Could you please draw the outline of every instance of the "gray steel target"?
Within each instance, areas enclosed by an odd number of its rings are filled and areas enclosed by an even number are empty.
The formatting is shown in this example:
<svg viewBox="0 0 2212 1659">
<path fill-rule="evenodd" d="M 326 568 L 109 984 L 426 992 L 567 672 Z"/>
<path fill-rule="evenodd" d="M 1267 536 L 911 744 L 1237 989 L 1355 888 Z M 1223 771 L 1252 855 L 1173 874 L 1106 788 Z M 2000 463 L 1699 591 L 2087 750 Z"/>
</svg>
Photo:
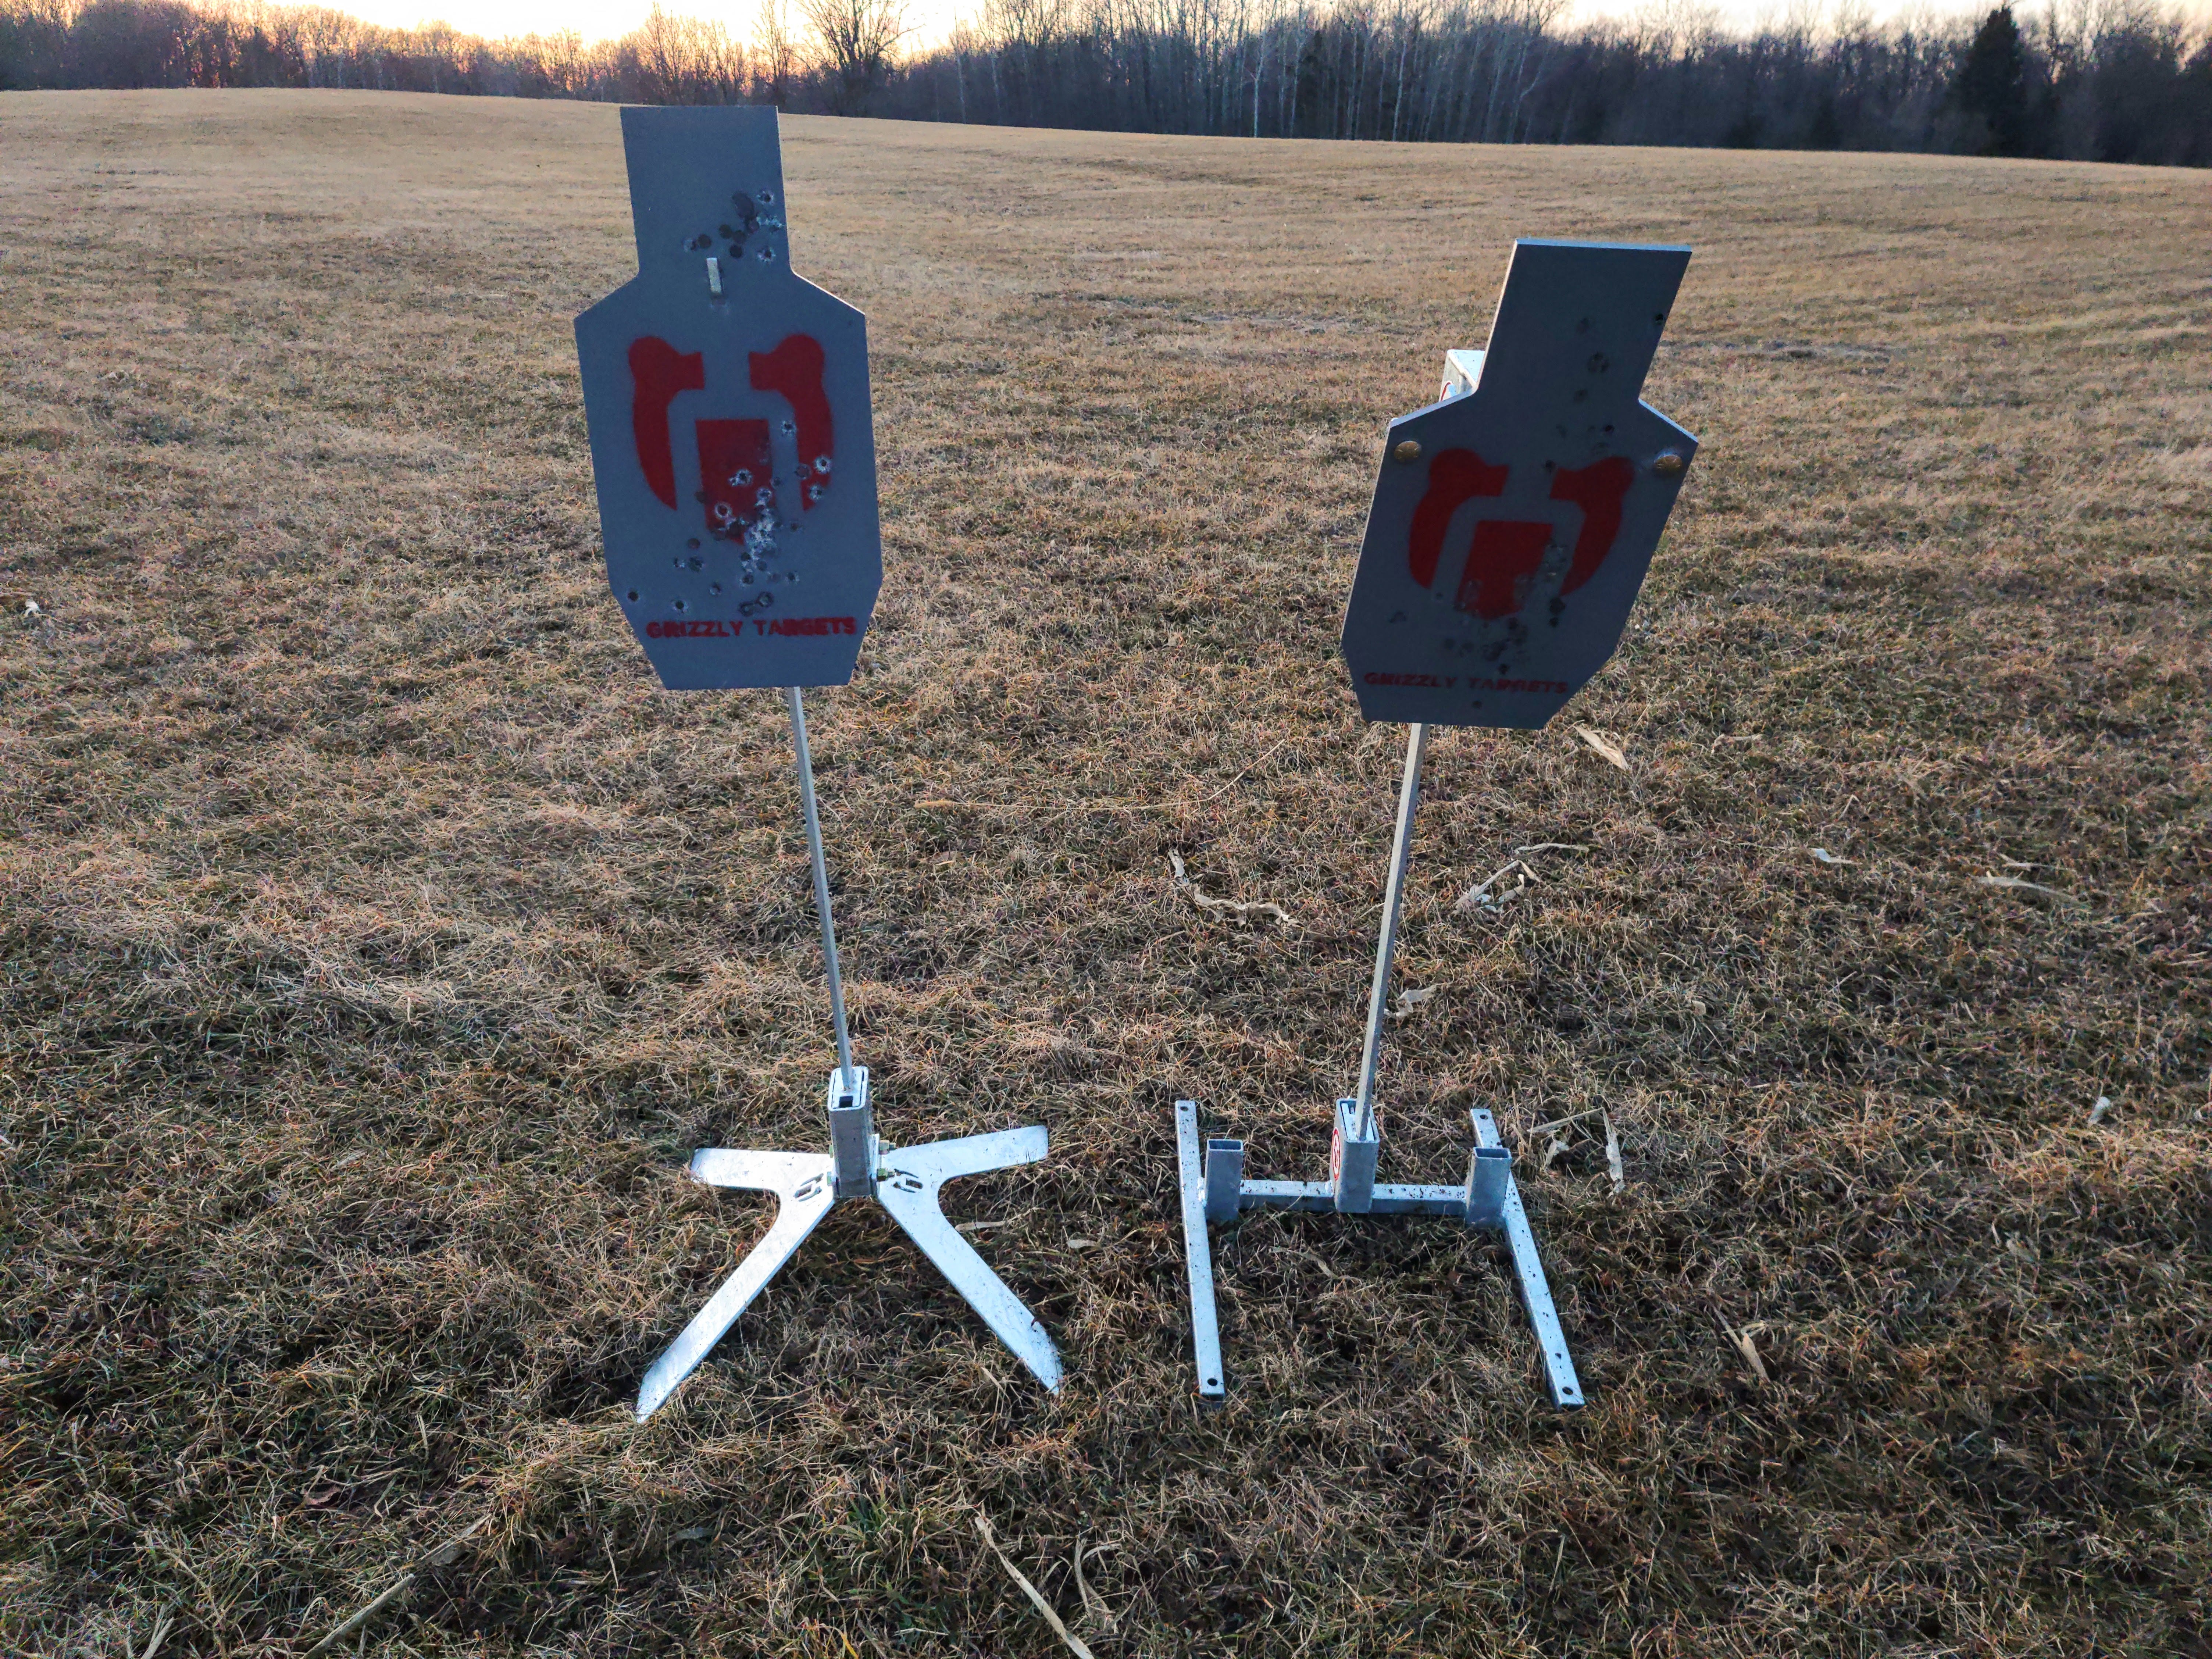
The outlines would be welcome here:
<svg viewBox="0 0 2212 1659">
<path fill-rule="evenodd" d="M 849 682 L 882 580 L 865 317 L 791 270 L 776 113 L 772 108 L 623 108 L 622 118 L 637 248 L 638 275 L 576 319 L 575 328 L 610 586 L 663 684 L 672 689 L 822 686 Z"/>
<path fill-rule="evenodd" d="M 1470 1111 L 1474 1143 L 1465 1179 L 1450 1186 L 1379 1185 L 1377 1084 L 1386 1009 L 1429 726 L 1540 727 L 1614 652 L 1697 446 L 1693 437 L 1640 401 L 1638 395 L 1691 255 L 1688 248 L 1518 241 L 1485 351 L 1449 351 L 1441 400 L 1391 423 L 1342 631 L 1342 648 L 1364 717 L 1410 725 L 1356 1094 L 1335 1102 L 1326 1182 L 1246 1181 L 1242 1139 L 1202 1137 L 1196 1103 L 1177 1103 L 1179 1191 L 1200 1395 L 1218 1400 L 1224 1391 L 1208 1226 L 1256 1208 L 1447 1217 L 1504 1234 L 1553 1404 L 1571 1410 L 1585 1401 L 1506 1149 L 1489 1109 Z"/>
<path fill-rule="evenodd" d="M 1697 445 L 1691 434 L 1640 401 L 1639 393 L 1691 255 L 1688 248 L 1522 240 L 1516 244 L 1486 352 L 1454 352 L 1443 400 L 1391 422 L 1342 631 L 1342 649 L 1367 720 L 1500 727 L 1540 727 L 1613 654 Z"/>
</svg>

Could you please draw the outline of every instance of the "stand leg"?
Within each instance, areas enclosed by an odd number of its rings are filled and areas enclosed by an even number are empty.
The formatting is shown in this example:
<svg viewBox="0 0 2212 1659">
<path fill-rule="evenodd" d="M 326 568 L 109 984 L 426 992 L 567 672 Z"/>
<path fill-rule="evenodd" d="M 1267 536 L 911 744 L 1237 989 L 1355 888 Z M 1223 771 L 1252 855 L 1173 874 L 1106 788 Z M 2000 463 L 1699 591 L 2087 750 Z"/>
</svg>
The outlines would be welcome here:
<svg viewBox="0 0 2212 1659">
<path fill-rule="evenodd" d="M 1551 1295 L 1538 1249 L 1514 1179 L 1507 1174 L 1499 1224 L 1505 1231 L 1514 1261 L 1522 1300 L 1535 1336 L 1555 1407 L 1577 1409 L 1585 1402 Z M 1502 1146 L 1492 1113 L 1478 1109 L 1470 1113 L 1479 1148 Z"/>
<path fill-rule="evenodd" d="M 1185 1241 L 1194 1357 L 1201 1397 L 1218 1401 L 1224 1396 L 1214 1283 L 1207 1227 L 1207 1194 L 1195 1103 L 1182 1100 L 1176 1108 L 1182 1218 Z"/>
<path fill-rule="evenodd" d="M 1036 1161 L 1048 1155 L 1048 1133 L 1042 1127 L 1031 1127 L 886 1152 L 875 1196 L 1000 1339 L 1051 1392 L 1058 1392 L 1063 1377 L 1059 1355 L 1043 1327 L 942 1214 L 939 1194 L 944 1182 L 967 1175 Z"/>
<path fill-rule="evenodd" d="M 702 1359 L 836 1202 L 830 1158 L 825 1155 L 712 1149 L 696 1153 L 692 1166 L 693 1177 L 708 1184 L 770 1191 L 778 1194 L 779 1208 L 774 1225 L 642 1378 L 635 1416 L 640 1423 L 650 1417 Z"/>
</svg>

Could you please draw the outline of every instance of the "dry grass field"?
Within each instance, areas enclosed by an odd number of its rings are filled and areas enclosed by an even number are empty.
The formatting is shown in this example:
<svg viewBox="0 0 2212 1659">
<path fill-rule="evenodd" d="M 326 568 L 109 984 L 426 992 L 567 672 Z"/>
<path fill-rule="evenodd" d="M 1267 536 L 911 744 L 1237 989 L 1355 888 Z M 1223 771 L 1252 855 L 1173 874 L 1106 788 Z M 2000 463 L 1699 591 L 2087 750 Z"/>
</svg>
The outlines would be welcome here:
<svg viewBox="0 0 2212 1659">
<path fill-rule="evenodd" d="M 568 319 L 633 268 L 617 116 L 606 108 L 315 93 L 0 95 L 0 1650 L 28 1655 L 175 1656 L 297 1654 L 420 1561 L 418 1577 L 342 1650 L 381 1655 L 1049 1656 L 1060 1645 L 976 1534 L 977 1514 L 1097 1655 L 2208 1655 L 2212 1571 L 2212 274 L 2203 174 L 1917 157 L 1265 144 L 794 120 L 786 125 L 797 266 L 871 313 L 889 578 L 856 681 L 811 704 L 859 1046 L 894 1140 L 1047 1123 L 1050 1161 L 954 1188 L 953 1213 L 1056 1334 L 1072 1382 L 1047 1399 L 872 1206 L 842 1206 L 665 1413 L 632 1425 L 639 1375 L 766 1223 L 765 1201 L 689 1182 L 695 1146 L 813 1146 L 830 1050 L 787 738 L 776 697 L 661 693 L 604 590 Z M 1384 420 L 1432 396 L 1445 347 L 1480 343 L 1513 235 L 1683 240 L 1698 252 L 1646 394 L 1705 444 L 1621 654 L 1550 732 L 1440 735 L 1420 824 L 1400 982 L 1437 993 L 1391 1032 L 1383 1179 L 1451 1180 L 1472 1103 L 1500 1113 L 1593 1403 L 1552 1412 L 1499 1244 L 1447 1224 L 1252 1215 L 1219 1245 L 1230 1401 L 1195 1406 L 1172 1173 L 1174 1099 L 1252 1141 L 1255 1175 L 1320 1177 L 1329 1102 L 1352 1081 L 1402 733 L 1360 724 L 1334 643 Z M 1455 908 L 1468 887 L 1536 842 L 1533 879 L 1493 912 Z M 1205 891 L 1287 914 L 1203 909 L 1170 876 L 1171 853 Z M 1620 745 L 1625 775 L 1572 737 L 1579 721 Z"/>
</svg>

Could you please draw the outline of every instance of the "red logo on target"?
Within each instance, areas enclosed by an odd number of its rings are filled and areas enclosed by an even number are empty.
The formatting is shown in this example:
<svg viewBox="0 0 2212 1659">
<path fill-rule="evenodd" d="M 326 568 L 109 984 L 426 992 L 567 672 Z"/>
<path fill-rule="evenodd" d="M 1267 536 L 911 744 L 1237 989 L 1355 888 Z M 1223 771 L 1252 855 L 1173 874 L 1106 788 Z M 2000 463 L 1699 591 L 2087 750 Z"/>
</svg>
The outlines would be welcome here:
<svg viewBox="0 0 2212 1659">
<path fill-rule="evenodd" d="M 1480 518 L 1474 523 L 1455 602 L 1456 608 L 1488 622 L 1519 614 L 1556 531 L 1553 522 Z M 1486 463 L 1473 449 L 1440 450 L 1431 461 L 1426 489 L 1414 511 L 1407 542 L 1410 573 L 1423 587 L 1433 587 L 1454 517 L 1468 501 L 1504 495 L 1510 469 Z M 1598 572 L 1619 535 L 1626 498 L 1636 476 L 1631 461 L 1615 455 L 1580 469 L 1560 469 L 1553 479 L 1549 498 L 1581 509 L 1581 523 L 1559 596 L 1569 597 Z"/>
<path fill-rule="evenodd" d="M 773 529 L 778 507 L 769 417 L 697 418 L 693 428 L 707 533 L 719 539 L 744 542 Z M 812 335 L 792 334 L 767 353 L 748 353 L 749 387 L 781 398 L 788 412 L 781 420 L 798 455 L 793 482 L 801 512 L 811 510 L 829 490 L 836 452 L 835 425 L 823 381 L 824 353 Z M 678 506 L 671 407 L 679 394 L 708 390 L 703 353 L 680 353 L 658 336 L 634 340 L 627 354 L 633 380 L 632 430 L 639 466 L 653 495 L 671 510 Z"/>
</svg>

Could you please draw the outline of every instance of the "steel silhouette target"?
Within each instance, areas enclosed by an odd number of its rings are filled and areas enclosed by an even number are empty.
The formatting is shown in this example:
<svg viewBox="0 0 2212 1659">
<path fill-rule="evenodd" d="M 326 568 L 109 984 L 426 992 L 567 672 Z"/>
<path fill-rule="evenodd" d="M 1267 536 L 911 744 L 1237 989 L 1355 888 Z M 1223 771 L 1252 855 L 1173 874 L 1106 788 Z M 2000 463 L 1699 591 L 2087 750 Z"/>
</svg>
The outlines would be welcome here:
<svg viewBox="0 0 2212 1659">
<path fill-rule="evenodd" d="M 642 1422 L 667 1401 L 839 1201 L 878 1202 L 1047 1390 L 1060 1388 L 1062 1364 L 1048 1333 L 943 1214 L 940 1191 L 947 1181 L 1044 1158 L 1048 1133 L 1038 1125 L 902 1148 L 877 1135 L 866 1066 L 854 1063 L 801 690 L 849 682 L 881 583 L 881 559 L 864 318 L 790 270 L 775 111 L 720 106 L 622 111 L 640 273 L 576 319 L 576 334 L 611 586 L 663 684 L 676 690 L 782 687 L 789 713 L 836 1056 L 825 1088 L 828 1148 L 813 1153 L 715 1147 L 696 1151 L 690 1172 L 700 1183 L 769 1193 L 779 1200 L 775 1222 L 641 1377 L 635 1415 Z"/>
<path fill-rule="evenodd" d="M 1202 1135 L 1196 1102 L 1177 1103 L 1178 1170 L 1199 1394 L 1217 1400 L 1225 1392 L 1208 1229 L 1256 1207 L 1451 1218 L 1504 1233 L 1553 1403 L 1577 1409 L 1586 1401 L 1493 1112 L 1470 1109 L 1474 1143 L 1465 1179 L 1449 1185 L 1379 1184 L 1379 1066 L 1427 732 L 1431 725 L 1540 727 L 1613 653 L 1697 444 L 1690 434 L 1642 403 L 1638 396 L 1691 254 L 1683 247 L 1518 241 L 1485 351 L 1449 351 L 1441 401 L 1392 422 L 1342 630 L 1342 647 L 1365 719 L 1407 722 L 1409 731 L 1356 1091 L 1335 1102 L 1326 1182 L 1246 1181 L 1243 1139 Z"/>
<path fill-rule="evenodd" d="M 776 112 L 769 108 L 628 108 L 621 112 L 639 265 L 637 276 L 577 318 L 575 330 L 610 585 L 661 682 L 673 690 L 826 685 L 848 683 L 880 586 L 882 570 L 865 319 L 860 312 L 800 277 L 790 267 Z"/>
<path fill-rule="evenodd" d="M 1443 399 L 1391 422 L 1342 632 L 1342 647 L 1364 716 L 1371 721 L 1508 727 L 1540 727 L 1612 657 L 1698 445 L 1691 434 L 1640 401 L 1639 393 L 1691 255 L 1688 248 L 1523 240 L 1516 243 L 1486 352 L 1453 352 Z"/>
</svg>

